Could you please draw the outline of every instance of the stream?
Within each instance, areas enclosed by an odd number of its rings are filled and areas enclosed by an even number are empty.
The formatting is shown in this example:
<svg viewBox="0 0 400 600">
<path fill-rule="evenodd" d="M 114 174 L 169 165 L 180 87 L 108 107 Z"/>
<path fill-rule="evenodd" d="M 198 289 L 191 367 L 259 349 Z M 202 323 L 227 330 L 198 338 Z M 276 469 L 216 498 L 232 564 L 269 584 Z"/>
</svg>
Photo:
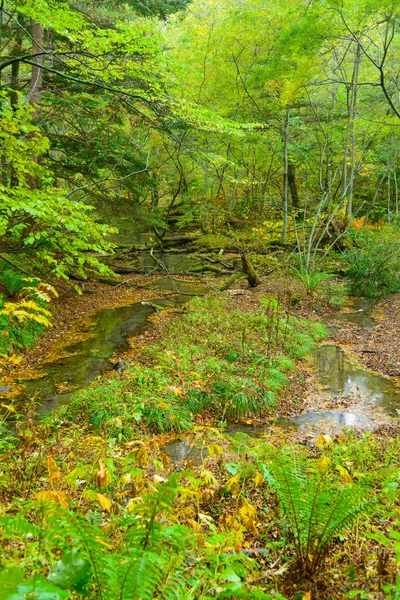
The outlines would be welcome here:
<svg viewBox="0 0 400 600">
<path fill-rule="evenodd" d="M 55 409 L 69 400 L 73 392 L 86 386 L 95 379 L 118 366 L 117 359 L 113 362 L 112 357 L 129 350 L 129 337 L 140 335 L 149 325 L 149 318 L 154 312 L 155 308 L 147 303 L 139 302 L 131 305 L 102 310 L 92 316 L 89 321 L 85 318 L 76 323 L 76 329 L 84 339 L 63 348 L 57 360 L 40 365 L 33 379 L 16 379 L 16 383 L 22 386 L 23 390 L 15 400 L 18 404 L 34 397 L 39 403 L 38 413 L 43 414 Z M 204 294 L 209 290 L 203 286 L 183 282 L 166 277 L 158 280 L 149 285 L 150 289 L 177 293 L 167 298 L 152 300 L 157 306 L 180 305 L 188 301 L 191 297 L 183 294 Z"/>
<path fill-rule="evenodd" d="M 254 437 L 259 437 L 272 428 L 310 432 L 310 437 L 322 432 L 337 432 L 346 427 L 362 430 L 372 429 L 383 415 L 387 421 L 397 415 L 396 409 L 400 408 L 400 390 L 388 379 L 370 372 L 353 363 L 339 346 L 327 343 L 318 347 L 314 357 L 318 380 L 305 400 L 305 409 L 300 415 L 289 418 L 281 418 L 267 424 L 257 425 L 241 423 L 228 423 L 224 432 L 230 435 L 242 432 Z M 34 378 L 15 381 L 22 386 L 22 392 L 16 400 L 22 402 L 34 397 L 39 401 L 39 413 L 47 413 L 68 401 L 74 391 L 85 387 L 96 378 L 115 368 L 116 359 L 111 358 L 129 349 L 129 337 L 139 335 L 150 326 L 149 319 L 155 308 L 147 303 L 137 303 L 127 306 L 101 310 L 89 320 L 85 319 L 75 325 L 83 339 L 64 348 L 57 360 L 40 365 Z M 153 300 L 158 306 L 179 305 L 189 300 L 191 295 L 207 293 L 207 287 L 164 277 L 149 285 L 149 289 L 177 292 L 168 298 Z M 350 322 L 362 329 L 371 330 L 375 327 L 375 321 L 371 314 L 376 302 L 366 299 L 357 299 L 353 305 L 354 311 L 325 317 L 323 321 L 330 327 L 338 327 L 339 322 Z M 185 460 L 201 461 L 202 457 L 200 450 L 191 446 L 180 438 L 167 444 L 164 450 L 175 463 Z"/>
</svg>

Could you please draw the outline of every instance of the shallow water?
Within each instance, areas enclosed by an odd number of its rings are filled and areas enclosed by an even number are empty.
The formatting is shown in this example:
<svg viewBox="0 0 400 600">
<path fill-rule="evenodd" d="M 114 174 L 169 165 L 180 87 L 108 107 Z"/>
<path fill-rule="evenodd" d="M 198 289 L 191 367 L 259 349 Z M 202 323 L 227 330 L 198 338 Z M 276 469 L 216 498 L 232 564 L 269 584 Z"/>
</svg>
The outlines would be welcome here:
<svg viewBox="0 0 400 600">
<path fill-rule="evenodd" d="M 168 252 L 154 252 L 154 257 L 148 252 L 139 252 L 128 261 L 125 260 L 122 266 L 143 271 L 150 273 L 155 272 L 183 273 L 192 271 L 196 267 L 198 267 L 200 263 L 198 259 L 187 255 L 186 253 Z"/>
<path fill-rule="evenodd" d="M 377 303 L 377 299 L 373 298 L 360 298 L 355 300 L 352 307 L 357 312 L 348 312 L 325 316 L 321 321 L 325 323 L 329 323 L 335 321 L 353 324 L 362 329 L 369 330 L 373 330 L 376 325 L 376 320 L 372 317 L 370 313 Z"/>
<path fill-rule="evenodd" d="M 113 363 L 109 361 L 115 353 L 121 353 L 129 349 L 128 337 L 142 333 L 148 325 L 148 317 L 155 312 L 153 307 L 142 303 L 136 303 L 128 306 L 102 310 L 93 316 L 88 324 L 87 320 L 82 320 L 81 325 L 77 324 L 77 329 L 84 336 L 83 340 L 63 348 L 60 357 L 55 361 L 41 365 L 36 374 L 36 378 L 17 382 L 23 384 L 23 392 L 15 401 L 21 402 L 34 397 L 40 401 L 39 413 L 49 412 L 68 400 L 76 389 L 85 387 L 96 378 L 113 369 Z M 183 295 L 182 293 L 194 294 L 207 292 L 207 288 L 165 278 L 153 283 L 151 287 L 163 291 L 170 290 L 178 293 L 166 299 L 158 299 L 153 302 L 160 306 L 181 304 L 189 300 L 190 296 Z"/>
<path fill-rule="evenodd" d="M 347 359 L 345 353 L 339 347 L 332 345 L 323 345 L 316 351 L 316 360 L 319 379 L 324 389 L 335 395 L 344 395 L 348 397 L 362 398 L 366 398 L 384 407 L 387 412 L 395 414 L 395 408 L 400 408 L 400 391 L 390 380 L 378 375 L 369 372 L 355 365 Z"/>
</svg>

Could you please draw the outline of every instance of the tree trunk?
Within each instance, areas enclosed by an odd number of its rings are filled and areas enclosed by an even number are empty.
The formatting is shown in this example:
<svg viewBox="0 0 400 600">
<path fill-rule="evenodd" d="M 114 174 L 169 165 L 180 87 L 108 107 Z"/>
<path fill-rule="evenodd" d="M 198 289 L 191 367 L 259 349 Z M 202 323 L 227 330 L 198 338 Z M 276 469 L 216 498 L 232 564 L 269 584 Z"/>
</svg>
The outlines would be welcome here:
<svg viewBox="0 0 400 600">
<path fill-rule="evenodd" d="M 243 252 L 241 255 L 241 259 L 243 271 L 246 275 L 248 280 L 249 286 L 253 288 L 258 286 L 261 283 L 255 270 L 251 262 L 246 253 Z"/>
<path fill-rule="evenodd" d="M 287 170 L 288 183 L 290 190 L 291 197 L 292 201 L 292 207 L 295 209 L 299 209 L 299 199 L 296 182 L 295 175 L 295 167 L 292 162 L 288 162 L 288 172 Z"/>
<path fill-rule="evenodd" d="M 30 104 L 34 107 L 33 118 L 36 119 L 41 115 L 41 107 L 40 105 L 42 93 L 42 67 L 44 56 L 38 56 L 32 59 L 36 66 L 32 66 L 30 83 L 29 100 Z M 43 51 L 44 43 L 44 28 L 32 19 L 31 24 L 32 48 L 32 55 Z M 30 189 L 40 189 L 41 185 L 41 181 L 39 175 L 28 175 L 27 179 Z M 42 155 L 33 157 L 34 162 L 41 164 Z"/>
<path fill-rule="evenodd" d="M 35 108 L 34 117 L 40 116 L 40 104 L 42 92 L 42 68 L 44 57 L 43 55 L 33 58 L 32 60 L 36 65 L 32 66 L 30 84 L 29 100 L 31 105 Z M 44 42 L 44 31 L 43 27 L 33 20 L 31 22 L 32 48 L 32 54 L 43 52 Z"/>
<path fill-rule="evenodd" d="M 290 105 L 288 105 L 286 109 L 285 122 L 284 121 L 283 134 L 284 156 L 283 186 L 283 222 L 282 239 L 285 244 L 287 237 L 288 215 L 288 194 L 289 190 L 288 183 L 289 178 L 288 173 L 289 164 L 288 155 L 289 122 L 290 112 Z"/>
<path fill-rule="evenodd" d="M 346 212 L 348 221 L 352 220 L 353 210 L 353 194 L 355 174 L 355 155 L 356 147 L 355 124 L 357 104 L 359 72 L 361 58 L 361 48 L 359 43 L 357 43 L 354 60 L 353 70 L 351 83 L 347 90 L 347 103 L 348 107 L 347 124 L 346 145 L 343 164 L 342 191 L 342 198 L 344 201 L 347 197 L 347 208 Z M 350 168 L 348 172 L 348 163 L 350 157 Z"/>
</svg>

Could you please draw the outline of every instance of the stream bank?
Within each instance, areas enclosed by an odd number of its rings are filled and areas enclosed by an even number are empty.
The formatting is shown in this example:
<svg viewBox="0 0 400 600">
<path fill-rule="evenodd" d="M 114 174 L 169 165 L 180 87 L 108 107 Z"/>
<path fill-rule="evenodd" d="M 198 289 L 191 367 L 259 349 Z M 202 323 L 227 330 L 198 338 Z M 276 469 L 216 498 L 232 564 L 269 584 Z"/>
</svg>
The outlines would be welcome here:
<svg viewBox="0 0 400 600">
<path fill-rule="evenodd" d="M 171 311 L 154 312 L 157 307 L 180 306 L 194 295 L 207 293 L 210 288 L 193 281 L 169 277 L 131 277 L 129 288 L 122 285 L 115 289 L 98 287 L 96 295 L 79 297 L 67 295 L 62 299 L 64 310 L 58 313 L 59 325 L 47 338 L 44 345 L 53 343 L 44 360 L 42 352 L 29 353 L 21 366 L 17 367 L 18 375 L 11 374 L 5 382 L 16 392 L 20 401 L 34 397 L 40 402 L 39 413 L 45 413 L 70 400 L 72 392 L 90 384 L 94 379 L 123 369 L 124 361 L 130 362 L 135 353 L 134 348 L 142 348 L 161 336 L 162 324 L 170 321 Z M 321 432 L 335 434 L 348 427 L 361 431 L 394 426 L 400 404 L 399 388 L 390 380 L 363 369 L 354 348 L 378 332 L 381 323 L 386 323 L 383 314 L 385 306 L 392 306 L 390 299 L 375 309 L 375 302 L 361 299 L 349 304 L 349 308 L 333 314 L 325 314 L 321 320 L 329 325 L 331 337 L 328 343 L 318 348 L 313 359 L 307 364 L 298 363 L 296 376 L 290 376 L 278 407 L 276 419 L 263 424 L 262 415 L 243 424 L 229 424 L 227 433 L 239 431 L 258 436 L 277 431 L 295 441 L 300 439 L 313 441 Z M 253 291 L 239 286 L 225 293 L 239 310 L 245 313 L 256 310 L 262 297 L 273 297 L 272 289 L 289 312 L 316 317 L 311 297 L 293 307 L 290 300 L 299 294 L 298 282 L 269 279 Z M 71 322 L 66 319 L 67 331 L 63 328 L 63 316 L 71 317 L 71 305 L 75 301 L 75 314 L 85 309 L 89 314 Z M 104 304 L 108 307 L 89 313 L 94 306 L 100 308 Z M 353 349 L 349 356 L 341 347 Z M 352 346 L 342 343 L 352 339 Z M 399 299 L 393 298 L 394 307 Z"/>
</svg>

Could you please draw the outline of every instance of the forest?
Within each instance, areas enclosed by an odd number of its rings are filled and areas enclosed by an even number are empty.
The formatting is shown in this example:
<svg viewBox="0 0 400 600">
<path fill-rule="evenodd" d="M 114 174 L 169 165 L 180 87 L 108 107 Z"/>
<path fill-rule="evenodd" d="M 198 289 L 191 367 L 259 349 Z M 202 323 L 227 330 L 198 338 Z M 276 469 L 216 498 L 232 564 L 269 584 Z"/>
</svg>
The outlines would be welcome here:
<svg viewBox="0 0 400 600">
<path fill-rule="evenodd" d="M 210 600 L 217 598 L 284 600 L 400 600 L 400 2 L 391 0 L 0 0 L 0 600 Z"/>
</svg>

